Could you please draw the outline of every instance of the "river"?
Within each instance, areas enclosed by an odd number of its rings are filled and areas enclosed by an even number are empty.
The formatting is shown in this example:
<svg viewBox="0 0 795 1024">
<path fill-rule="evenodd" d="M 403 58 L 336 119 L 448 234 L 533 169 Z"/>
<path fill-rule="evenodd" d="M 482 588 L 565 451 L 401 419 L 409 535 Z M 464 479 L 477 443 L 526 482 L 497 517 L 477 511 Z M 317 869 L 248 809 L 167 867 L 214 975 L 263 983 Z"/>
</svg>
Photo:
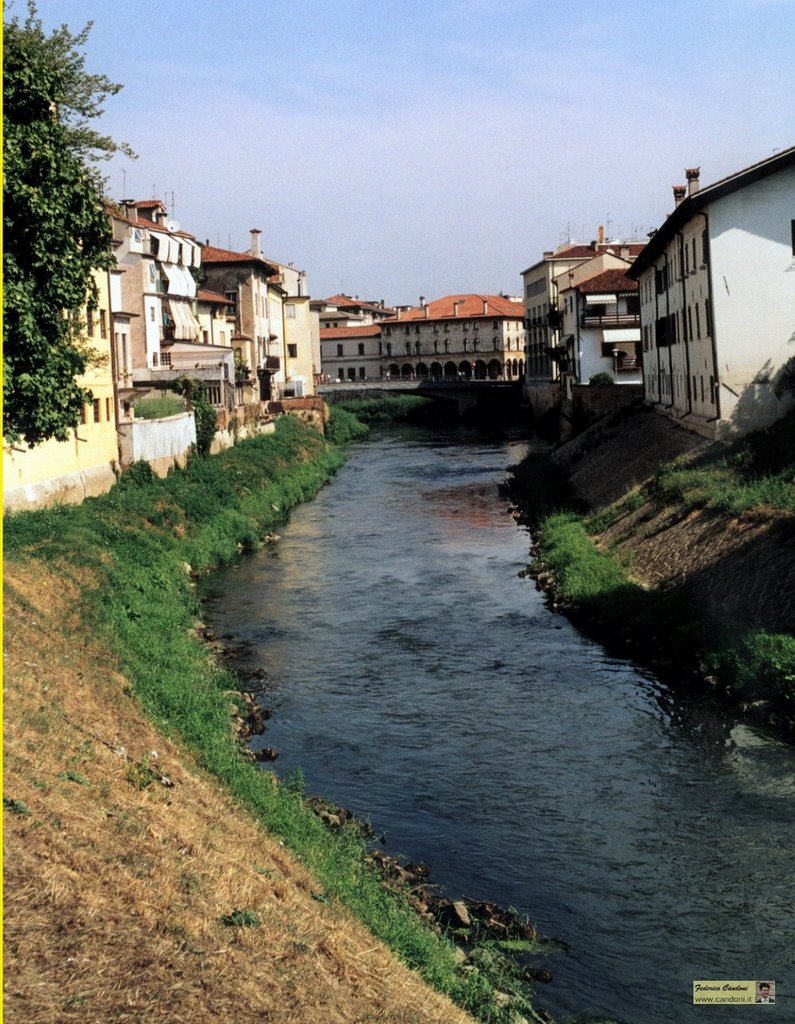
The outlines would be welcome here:
<svg viewBox="0 0 795 1024">
<path fill-rule="evenodd" d="M 793 964 L 795 957 L 795 758 L 792 750 L 701 702 L 684 708 L 653 675 L 584 637 L 564 618 L 547 609 L 533 582 L 518 575 L 528 562 L 529 537 L 512 519 L 498 490 L 507 466 L 521 458 L 527 443 L 411 431 L 384 432 L 351 449 L 349 462 L 315 500 L 297 509 L 278 542 L 212 576 L 205 584 L 206 620 L 244 649 L 243 664 L 268 669 L 266 703 L 275 713 L 259 743 L 280 749 L 279 773 L 301 766 L 309 790 L 352 809 L 386 835 L 387 850 L 424 862 L 449 894 L 497 900 L 527 914 L 541 931 L 566 943 L 546 961 L 555 979 L 537 987 L 537 1002 L 555 1014 L 598 1012 L 634 1024 L 687 1024 L 694 1021 L 759 1022 L 759 1007 L 693 1007 L 693 979 L 776 979 L 779 1019 L 795 1020 Z"/>
</svg>

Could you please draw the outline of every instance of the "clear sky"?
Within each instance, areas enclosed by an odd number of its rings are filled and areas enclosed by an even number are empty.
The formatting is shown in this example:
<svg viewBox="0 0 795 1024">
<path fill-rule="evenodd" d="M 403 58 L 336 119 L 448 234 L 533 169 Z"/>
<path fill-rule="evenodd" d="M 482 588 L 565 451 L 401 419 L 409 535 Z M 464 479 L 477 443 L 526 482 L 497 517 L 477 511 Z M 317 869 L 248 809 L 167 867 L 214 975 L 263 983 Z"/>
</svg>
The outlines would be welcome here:
<svg viewBox="0 0 795 1024">
<path fill-rule="evenodd" d="M 795 144 L 795 0 L 246 0 L 38 0 L 39 15 L 48 29 L 65 21 L 75 32 L 92 19 L 87 66 L 124 84 L 123 92 L 108 100 L 101 128 L 139 153 L 138 161 L 118 158 L 108 165 L 108 192 L 114 199 L 163 197 L 183 228 L 222 247 L 248 248 L 250 227 L 261 228 L 264 254 L 307 270 L 314 298 L 340 291 L 402 304 L 457 292 L 520 293 L 520 271 L 569 238 L 588 242 L 601 222 L 611 237 L 644 237 L 672 208 L 671 185 L 684 182 L 684 167 L 700 166 L 703 185 Z M 16 0 L 10 13 L 26 11 Z"/>
</svg>

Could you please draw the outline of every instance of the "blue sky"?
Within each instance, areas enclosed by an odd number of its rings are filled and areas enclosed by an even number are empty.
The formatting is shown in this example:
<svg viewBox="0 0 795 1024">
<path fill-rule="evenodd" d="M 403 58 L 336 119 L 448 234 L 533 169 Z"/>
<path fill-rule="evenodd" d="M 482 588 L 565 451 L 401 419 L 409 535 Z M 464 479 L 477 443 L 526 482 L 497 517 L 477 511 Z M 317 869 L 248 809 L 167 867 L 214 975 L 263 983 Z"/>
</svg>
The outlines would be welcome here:
<svg viewBox="0 0 795 1024">
<path fill-rule="evenodd" d="M 124 84 L 123 92 L 108 100 L 101 128 L 139 153 L 137 162 L 119 157 L 106 167 L 111 197 L 165 198 L 183 228 L 215 244 L 242 249 L 249 245 L 248 228 L 261 228 L 264 253 L 307 270 L 313 297 L 341 291 L 400 304 L 462 291 L 520 293 L 520 271 L 569 237 L 588 242 L 601 222 L 612 237 L 643 237 L 672 207 L 671 185 L 684 181 L 684 167 L 699 166 L 706 184 L 795 143 L 795 0 L 345 0 L 157 0 L 39 0 L 38 9 L 46 28 L 65 22 L 75 31 L 94 21 L 87 47 L 88 66 Z"/>
</svg>

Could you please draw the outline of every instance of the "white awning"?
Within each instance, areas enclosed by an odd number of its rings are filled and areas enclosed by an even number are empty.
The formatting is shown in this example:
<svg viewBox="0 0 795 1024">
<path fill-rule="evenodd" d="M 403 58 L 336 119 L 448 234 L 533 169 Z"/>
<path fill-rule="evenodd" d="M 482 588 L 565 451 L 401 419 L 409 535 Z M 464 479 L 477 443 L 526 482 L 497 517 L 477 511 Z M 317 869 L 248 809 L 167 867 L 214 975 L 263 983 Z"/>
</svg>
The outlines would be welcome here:
<svg viewBox="0 0 795 1024">
<path fill-rule="evenodd" d="M 177 298 L 169 297 L 169 304 L 171 315 L 174 321 L 174 335 L 176 339 L 195 340 L 198 334 L 198 326 L 189 301 Z"/>
<path fill-rule="evenodd" d="M 586 303 L 591 304 L 617 304 L 618 299 L 616 294 L 604 293 L 606 294 L 586 294 L 585 299 Z"/>
<path fill-rule="evenodd" d="M 641 333 L 639 328 L 627 328 L 623 329 L 603 329 L 603 339 L 604 343 L 632 342 L 639 342 L 641 339 Z"/>
<path fill-rule="evenodd" d="M 168 235 L 154 230 L 150 229 L 150 237 L 156 239 L 158 243 L 157 257 L 161 259 L 168 259 L 170 239 Z"/>
<path fill-rule="evenodd" d="M 196 284 L 194 279 L 188 268 L 178 265 L 166 263 L 162 266 L 168 280 L 168 291 L 169 295 L 176 295 L 190 298 L 194 298 L 196 294 Z"/>
</svg>

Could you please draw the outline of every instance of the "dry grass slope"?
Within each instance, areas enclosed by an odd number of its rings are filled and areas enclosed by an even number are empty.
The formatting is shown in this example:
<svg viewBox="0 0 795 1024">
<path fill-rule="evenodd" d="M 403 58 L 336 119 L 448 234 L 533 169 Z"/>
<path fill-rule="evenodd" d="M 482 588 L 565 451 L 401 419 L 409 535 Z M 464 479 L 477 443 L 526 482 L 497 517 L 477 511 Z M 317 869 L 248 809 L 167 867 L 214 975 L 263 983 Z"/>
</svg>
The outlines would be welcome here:
<svg viewBox="0 0 795 1024">
<path fill-rule="evenodd" d="M 184 752 L 155 731 L 138 706 L 124 678 L 109 665 L 107 655 L 83 629 L 77 612 L 81 591 L 91 580 L 70 581 L 53 567 L 33 562 L 7 566 L 5 617 L 6 640 L 5 813 L 5 1020 L 12 1024 L 117 1024 L 226 1022 L 268 1024 L 433 1024 L 464 1024 L 471 1019 L 399 963 L 367 930 L 337 905 L 324 902 L 316 881 L 278 842 L 266 836 Z M 252 927 L 227 927 L 219 919 L 237 909 L 253 912 L 262 923 Z"/>
</svg>

